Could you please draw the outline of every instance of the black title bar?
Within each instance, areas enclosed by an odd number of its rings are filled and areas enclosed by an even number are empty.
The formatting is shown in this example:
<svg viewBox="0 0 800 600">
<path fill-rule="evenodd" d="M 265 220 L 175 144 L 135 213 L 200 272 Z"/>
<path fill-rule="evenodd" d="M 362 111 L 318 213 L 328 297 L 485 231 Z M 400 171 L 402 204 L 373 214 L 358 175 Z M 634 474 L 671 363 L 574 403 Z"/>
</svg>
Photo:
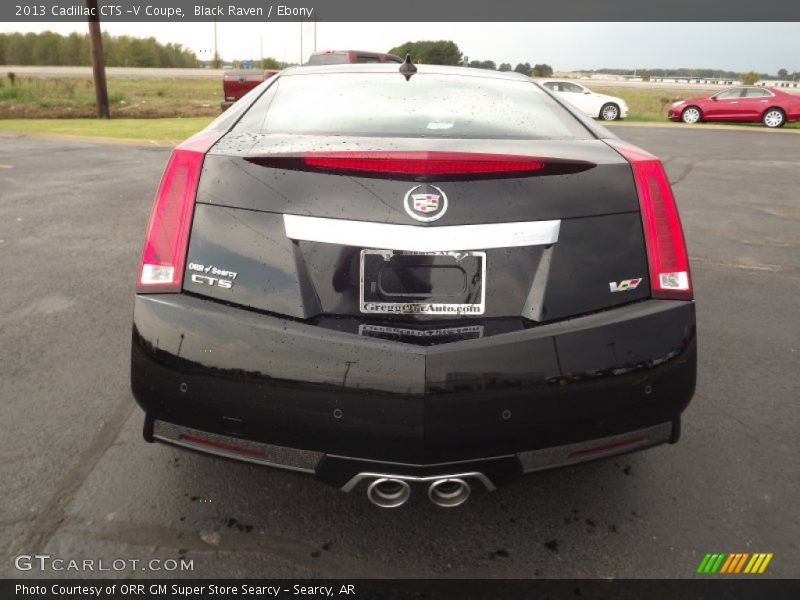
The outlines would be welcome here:
<svg viewBox="0 0 800 600">
<path fill-rule="evenodd" d="M 680 580 L 640 579 L 636 580 L 551 580 L 544 579 L 522 580 L 423 580 L 350 580 L 344 579 L 322 580 L 206 580 L 200 579 L 158 580 L 66 579 L 0 579 L 0 597 L 4 600 L 116 600 L 120 599 L 229 600 L 247 598 L 258 600 L 274 599 L 317 600 L 332 598 L 339 600 L 397 600 L 401 599 L 428 600 L 557 600 L 562 599 L 577 600 L 717 600 L 796 600 L 800 595 L 800 580 L 776 580 L 733 576 L 735 577 Z"/>
<path fill-rule="evenodd" d="M 0 4 L 0 19 L 4 22 L 66 22 L 93 19 L 110 22 L 254 22 L 318 21 L 323 22 L 644 22 L 769 22 L 800 21 L 800 2 L 796 0 L 775 0 L 755 6 L 751 0 L 719 0 L 700 2 L 696 0 L 672 0 L 661 2 L 642 0 L 319 0 L 271 2 L 267 0 L 230 0 L 218 2 L 197 0 L 99 0 L 97 14 L 90 14 L 83 0 L 3 0 Z"/>
</svg>

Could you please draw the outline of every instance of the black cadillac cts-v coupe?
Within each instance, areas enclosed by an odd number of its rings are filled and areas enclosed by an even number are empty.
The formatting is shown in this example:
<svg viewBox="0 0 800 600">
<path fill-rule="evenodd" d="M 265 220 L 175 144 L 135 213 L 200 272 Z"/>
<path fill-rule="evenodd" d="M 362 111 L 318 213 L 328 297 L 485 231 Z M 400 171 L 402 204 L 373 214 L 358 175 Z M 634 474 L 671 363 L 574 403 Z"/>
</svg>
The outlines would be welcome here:
<svg viewBox="0 0 800 600">
<path fill-rule="evenodd" d="M 144 438 L 248 462 L 309 473 L 344 490 L 362 489 L 376 506 L 402 506 L 417 487 L 439 506 L 459 506 L 477 485 L 491 490 L 526 473 L 677 441 L 681 414 L 694 393 L 696 368 L 695 311 L 687 254 L 674 198 L 660 160 L 618 139 L 521 74 L 413 64 L 349 65 L 291 68 L 259 86 L 203 131 L 173 150 L 154 201 L 139 270 L 133 329 L 131 387 L 145 414 Z"/>
</svg>

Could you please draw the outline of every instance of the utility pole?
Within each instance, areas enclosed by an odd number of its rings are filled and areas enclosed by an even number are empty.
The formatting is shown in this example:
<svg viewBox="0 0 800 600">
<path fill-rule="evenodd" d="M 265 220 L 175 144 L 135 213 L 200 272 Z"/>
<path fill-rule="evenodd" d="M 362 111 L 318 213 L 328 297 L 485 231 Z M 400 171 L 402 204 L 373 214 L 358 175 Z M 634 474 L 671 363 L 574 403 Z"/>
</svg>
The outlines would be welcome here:
<svg viewBox="0 0 800 600">
<path fill-rule="evenodd" d="M 109 104 L 101 33 L 99 21 L 99 12 L 97 0 L 86 0 L 86 5 L 90 13 L 96 16 L 89 16 L 90 46 L 96 97 L 97 114 L 99 119 L 110 119 Z"/>
<path fill-rule="evenodd" d="M 214 22 L 214 49 L 213 68 L 218 69 L 220 68 L 220 61 L 218 52 L 217 39 L 217 21 L 215 17 Z"/>
</svg>

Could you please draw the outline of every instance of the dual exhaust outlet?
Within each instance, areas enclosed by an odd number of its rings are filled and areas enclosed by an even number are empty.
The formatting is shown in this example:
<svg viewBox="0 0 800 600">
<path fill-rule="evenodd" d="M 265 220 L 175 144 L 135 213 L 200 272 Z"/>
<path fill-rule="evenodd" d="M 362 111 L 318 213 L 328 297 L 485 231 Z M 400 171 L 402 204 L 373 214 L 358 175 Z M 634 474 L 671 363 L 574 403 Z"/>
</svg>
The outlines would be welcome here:
<svg viewBox="0 0 800 600">
<path fill-rule="evenodd" d="M 400 507 L 408 501 L 411 495 L 411 488 L 407 480 L 391 477 L 378 477 L 371 482 L 367 488 L 367 497 L 374 505 L 384 508 L 391 508 Z M 471 492 L 471 487 L 465 480 L 459 477 L 445 477 L 432 480 L 428 486 L 428 497 L 435 505 L 447 508 L 459 506 L 468 500 Z"/>
</svg>

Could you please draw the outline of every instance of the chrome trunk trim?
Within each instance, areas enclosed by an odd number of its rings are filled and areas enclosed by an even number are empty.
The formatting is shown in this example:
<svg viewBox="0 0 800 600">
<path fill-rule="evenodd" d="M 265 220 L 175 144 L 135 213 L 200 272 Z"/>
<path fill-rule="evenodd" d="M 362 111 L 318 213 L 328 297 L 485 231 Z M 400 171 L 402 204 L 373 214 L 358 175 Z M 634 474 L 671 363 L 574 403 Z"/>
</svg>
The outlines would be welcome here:
<svg viewBox="0 0 800 600">
<path fill-rule="evenodd" d="M 404 225 L 283 214 L 286 237 L 291 239 L 375 249 L 422 252 L 443 252 L 543 245 L 557 243 L 561 220 L 500 223 L 448 226 L 426 226 Z"/>
</svg>

